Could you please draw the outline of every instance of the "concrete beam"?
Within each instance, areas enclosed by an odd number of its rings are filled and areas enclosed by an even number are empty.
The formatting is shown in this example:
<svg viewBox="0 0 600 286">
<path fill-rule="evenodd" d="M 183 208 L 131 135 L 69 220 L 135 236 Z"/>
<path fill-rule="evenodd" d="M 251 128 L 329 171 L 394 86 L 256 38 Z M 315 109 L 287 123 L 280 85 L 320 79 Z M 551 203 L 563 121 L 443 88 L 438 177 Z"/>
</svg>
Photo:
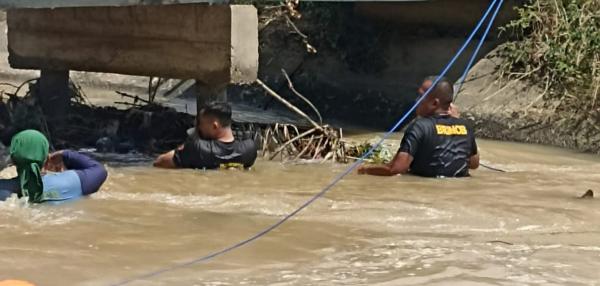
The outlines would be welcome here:
<svg viewBox="0 0 600 286">
<path fill-rule="evenodd" d="M 7 15 L 8 33 L 9 63 L 13 68 L 28 69 L 71 70 L 180 78 L 194 78 L 212 86 L 255 81 L 258 67 L 258 21 L 256 8 L 249 5 L 218 5 L 190 4 L 184 5 L 77 8 L 42 9 L 23 9 L 9 10 Z"/>
<path fill-rule="evenodd" d="M 198 3 L 221 4 L 227 4 L 232 1 L 226 0 L 0 0 L 0 9 L 31 8 L 51 8 L 74 7 L 95 7 L 118 6 L 158 5 L 183 4 Z M 339 0 L 335 1 L 329 0 L 302 0 L 308 2 L 417 2 L 430 1 L 428 0 Z M 278 0 L 268 0 L 264 2 L 278 3 Z"/>
<path fill-rule="evenodd" d="M 363 0 L 356 4 L 354 9 L 358 14 L 382 23 L 385 25 L 394 24 L 401 26 L 430 27 L 439 27 L 445 29 L 453 28 L 468 29 L 472 29 L 483 14 L 491 1 L 457 0 L 439 0 L 437 1 L 424 1 L 420 2 L 410 1 L 396 1 L 389 1 L 373 2 L 365 3 Z M 516 6 L 522 4 L 523 0 L 506 0 L 495 22 L 496 26 L 505 24 L 517 15 L 513 8 Z"/>
<path fill-rule="evenodd" d="M 229 2 L 225 0 L 0 0 L 0 8 L 6 9 L 25 8 L 53 8 L 76 7 L 95 7 L 118 6 L 158 5 L 181 4 L 197 3 L 226 4 Z"/>
<path fill-rule="evenodd" d="M 206 85 L 197 80 L 195 85 L 197 114 L 199 114 L 201 108 L 212 102 L 228 102 L 227 90 L 226 86 L 210 86 Z"/>
</svg>

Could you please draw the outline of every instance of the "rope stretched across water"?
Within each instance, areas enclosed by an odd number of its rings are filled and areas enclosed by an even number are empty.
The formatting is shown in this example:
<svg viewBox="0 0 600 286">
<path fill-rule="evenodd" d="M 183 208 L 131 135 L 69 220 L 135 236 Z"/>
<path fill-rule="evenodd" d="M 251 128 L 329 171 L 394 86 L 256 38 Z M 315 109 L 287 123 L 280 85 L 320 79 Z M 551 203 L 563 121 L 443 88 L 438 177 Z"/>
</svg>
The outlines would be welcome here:
<svg viewBox="0 0 600 286">
<path fill-rule="evenodd" d="M 494 7 L 498 7 L 490 19 L 491 23 L 496 17 L 500 8 L 503 4 L 503 0 L 494 0 L 484 14 L 472 32 L 456 54 L 446 66 L 430 87 L 415 103 L 376 144 L 355 162 L 349 166 L 346 170 L 337 176 L 323 189 L 296 209 L 277 222 L 248 238 L 223 249 L 201 257 L 181 263 L 172 265 L 158 270 L 135 276 L 117 283 L 110 285 L 115 286 L 122 286 L 138 280 L 151 278 L 170 271 L 207 261 L 211 259 L 229 252 L 246 245 L 258 239 L 272 231 L 293 217 L 329 191 L 346 176 L 354 171 L 368 157 L 405 122 L 423 100 L 429 95 L 433 88 L 437 85 L 441 78 L 445 76 L 453 65 L 473 39 L 483 24 L 487 19 Z M 486 34 L 491 29 L 491 25 L 488 24 Z"/>
<path fill-rule="evenodd" d="M 493 171 L 505 173 L 506 171 L 505 170 L 494 167 L 481 163 L 480 162 L 480 166 L 490 170 Z"/>
<path fill-rule="evenodd" d="M 499 4 L 494 12 L 494 15 L 488 23 L 488 25 L 485 30 L 477 46 L 470 59 L 463 73 L 459 79 L 459 84 L 453 101 L 456 101 L 457 98 L 469 72 L 475 61 L 479 52 L 483 45 L 492 27 L 496 17 L 502 6 L 502 3 Z"/>
</svg>

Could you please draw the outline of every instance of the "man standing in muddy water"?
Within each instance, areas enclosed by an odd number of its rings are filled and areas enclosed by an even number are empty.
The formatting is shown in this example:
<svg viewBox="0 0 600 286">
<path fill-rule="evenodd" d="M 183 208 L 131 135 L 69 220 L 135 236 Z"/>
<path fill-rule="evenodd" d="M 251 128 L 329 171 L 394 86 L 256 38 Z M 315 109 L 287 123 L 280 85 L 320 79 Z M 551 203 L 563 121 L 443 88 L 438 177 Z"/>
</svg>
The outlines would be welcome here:
<svg viewBox="0 0 600 286">
<path fill-rule="evenodd" d="M 165 168 L 219 169 L 242 168 L 246 169 L 251 167 L 254 163 L 257 157 L 257 147 L 255 143 L 252 139 L 236 139 L 231 128 L 232 118 L 232 112 L 230 104 L 219 102 L 214 102 L 208 104 L 202 108 L 197 116 L 196 124 L 196 128 L 192 129 L 185 143 L 175 150 L 166 153 L 159 156 L 154 163 L 154 167 Z"/>
<path fill-rule="evenodd" d="M 389 164 L 381 165 L 365 165 L 358 168 L 358 173 L 381 176 L 390 176 L 407 173 L 427 177 L 462 177 L 469 176 L 469 169 L 476 169 L 479 165 L 479 156 L 474 134 L 472 128 L 467 124 L 466 120 L 458 118 L 458 111 L 452 103 L 454 94 L 452 85 L 446 78 L 442 78 L 428 96 L 416 109 L 417 119 L 407 128 L 398 151 L 394 158 Z M 431 86 L 434 82 L 430 77 L 424 80 L 418 91 L 421 97 Z"/>
</svg>

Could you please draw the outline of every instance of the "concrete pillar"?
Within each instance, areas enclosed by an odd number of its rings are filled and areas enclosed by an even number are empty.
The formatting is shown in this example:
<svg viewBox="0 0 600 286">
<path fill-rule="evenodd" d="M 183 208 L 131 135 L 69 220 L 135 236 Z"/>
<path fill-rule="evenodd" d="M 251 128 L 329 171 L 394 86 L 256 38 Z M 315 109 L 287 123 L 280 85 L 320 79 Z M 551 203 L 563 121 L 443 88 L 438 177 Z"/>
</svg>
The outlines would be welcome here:
<svg viewBox="0 0 600 286">
<path fill-rule="evenodd" d="M 196 93 L 197 107 L 197 112 L 199 112 L 202 107 L 211 102 L 227 102 L 228 99 L 227 94 L 227 89 L 226 85 L 222 85 L 214 86 L 206 84 L 199 80 L 196 80 L 195 89 Z"/>
<path fill-rule="evenodd" d="M 54 70 L 42 69 L 40 79 L 39 78 L 36 94 L 41 105 L 42 109 L 48 120 L 52 122 L 63 121 L 66 117 L 70 103 L 69 70 Z"/>
</svg>

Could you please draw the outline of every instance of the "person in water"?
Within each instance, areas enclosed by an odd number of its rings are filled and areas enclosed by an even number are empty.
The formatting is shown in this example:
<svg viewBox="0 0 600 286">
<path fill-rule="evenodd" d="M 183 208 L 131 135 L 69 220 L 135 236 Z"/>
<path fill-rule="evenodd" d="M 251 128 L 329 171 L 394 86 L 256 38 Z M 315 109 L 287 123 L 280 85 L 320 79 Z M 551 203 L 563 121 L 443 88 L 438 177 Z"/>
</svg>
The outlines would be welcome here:
<svg viewBox="0 0 600 286">
<path fill-rule="evenodd" d="M 446 78 L 441 78 L 439 82 L 417 108 L 416 113 L 418 117 L 406 130 L 399 149 L 393 160 L 389 164 L 381 165 L 363 165 L 358 170 L 358 174 L 365 174 L 383 176 L 390 176 L 407 173 L 427 177 L 460 177 L 469 176 L 469 169 L 476 169 L 479 165 L 479 157 L 473 129 L 468 125 L 466 120 L 458 118 L 458 109 L 452 104 L 454 92 L 452 84 Z M 422 84 L 418 91 L 420 97 L 432 86 L 433 80 L 427 78 Z"/>
<path fill-rule="evenodd" d="M 41 203 L 51 201 L 64 201 L 76 199 L 97 192 L 107 177 L 107 172 L 102 164 L 80 153 L 69 150 L 64 150 L 49 154 L 49 142 L 43 134 L 34 130 L 25 130 L 15 135 L 11 140 L 10 153 L 10 159 L 16 167 L 18 176 L 12 179 L 0 179 L 0 200 L 4 200 L 15 192 L 19 197 L 28 197 L 30 203 Z"/>
<path fill-rule="evenodd" d="M 232 112 L 230 104 L 219 102 L 214 102 L 208 104 L 201 109 L 196 119 L 196 127 L 189 132 L 188 137 L 184 144 L 177 149 L 161 155 L 156 159 L 153 165 L 160 168 L 224 169 L 233 168 L 250 168 L 254 163 L 257 157 L 257 147 L 255 143 L 252 139 L 236 139 L 233 134 L 231 127 L 232 121 Z"/>
</svg>

